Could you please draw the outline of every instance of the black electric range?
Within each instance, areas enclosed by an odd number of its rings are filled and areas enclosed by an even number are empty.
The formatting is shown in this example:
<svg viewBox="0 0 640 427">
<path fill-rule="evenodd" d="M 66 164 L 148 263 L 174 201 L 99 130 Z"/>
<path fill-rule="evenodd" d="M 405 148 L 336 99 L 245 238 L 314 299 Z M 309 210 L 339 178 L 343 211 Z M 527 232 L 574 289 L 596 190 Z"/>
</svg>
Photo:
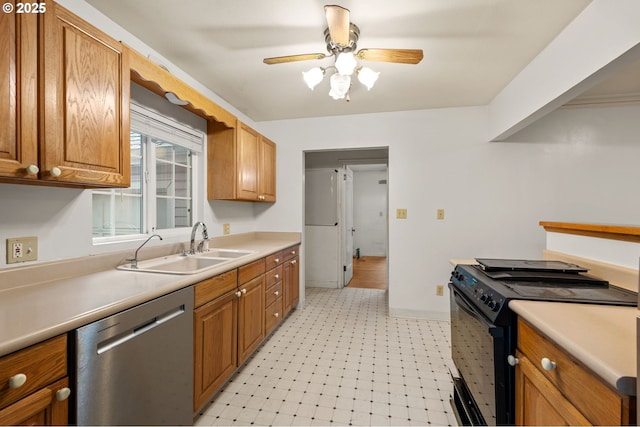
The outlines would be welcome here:
<svg viewBox="0 0 640 427">
<path fill-rule="evenodd" d="M 476 259 L 477 265 L 457 265 L 452 273 L 449 285 L 451 292 L 451 331 L 452 357 L 458 372 L 453 373 L 454 391 L 451 402 L 459 423 L 466 425 L 509 425 L 515 423 L 515 367 L 508 365 L 509 356 L 515 354 L 517 328 L 516 324 L 517 316 L 508 308 L 508 302 L 515 299 L 630 306 L 637 306 L 637 293 L 611 285 L 607 281 L 587 274 L 587 270 L 577 265 L 556 261 L 536 260 L 489 259 Z"/>
<path fill-rule="evenodd" d="M 588 275 L 586 269 L 577 265 L 558 261 L 536 260 L 486 259 L 477 258 L 478 265 L 457 265 L 452 273 L 451 284 L 474 303 L 477 308 L 491 321 L 499 323 L 508 309 L 508 300 L 515 299 L 566 302 L 588 303 L 606 305 L 637 306 L 637 293 L 610 284 L 605 280 Z"/>
</svg>

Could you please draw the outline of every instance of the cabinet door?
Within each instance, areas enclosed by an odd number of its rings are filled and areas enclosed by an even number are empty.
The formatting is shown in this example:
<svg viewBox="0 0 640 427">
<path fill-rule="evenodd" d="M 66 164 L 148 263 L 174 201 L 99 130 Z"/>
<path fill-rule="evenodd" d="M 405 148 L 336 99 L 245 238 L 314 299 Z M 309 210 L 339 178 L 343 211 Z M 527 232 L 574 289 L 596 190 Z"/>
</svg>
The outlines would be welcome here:
<svg viewBox="0 0 640 427">
<path fill-rule="evenodd" d="M 237 148 L 237 199 L 251 201 L 257 201 L 259 194 L 258 172 L 259 164 L 259 136 L 257 132 L 243 124 L 239 123 Z"/>
<path fill-rule="evenodd" d="M 229 377 L 234 371 L 237 365 L 237 328 L 236 324 L 238 305 L 238 300 L 235 289 L 194 311 L 194 412 L 198 410 Z"/>
<path fill-rule="evenodd" d="M 37 59 L 37 14 L 1 13 L 0 18 L 0 45 L 4 47 L 0 53 L 0 99 L 2 103 L 0 111 L 0 177 L 37 178 L 37 169 L 29 175 L 26 168 L 31 165 L 37 166 Z M 15 0 L 7 3 L 15 5 Z"/>
<path fill-rule="evenodd" d="M 516 367 L 516 399 L 515 403 L 516 419 L 516 425 L 528 425 L 532 426 L 549 425 L 592 425 L 544 376 L 525 356 L 518 352 L 518 358 L 520 362 Z"/>
<path fill-rule="evenodd" d="M 264 337 L 265 287 L 265 280 L 264 273 L 248 282 L 238 286 L 242 296 L 239 298 L 238 319 L 238 366 L 240 366 L 252 352 L 262 341 Z"/>
<path fill-rule="evenodd" d="M 67 425 L 69 421 L 68 418 L 68 399 L 58 400 L 56 393 L 62 389 L 68 387 L 68 378 L 64 378 L 48 386 L 38 390 L 7 407 L 0 410 L 0 425 Z"/>
<path fill-rule="evenodd" d="M 283 272 L 283 278 L 284 282 L 283 286 L 284 290 L 284 315 L 287 315 L 297 304 L 299 300 L 299 271 L 298 258 L 297 256 L 284 263 Z"/>
<path fill-rule="evenodd" d="M 260 140 L 260 150 L 259 154 L 260 164 L 260 189 L 259 200 L 267 202 L 275 202 L 276 198 L 276 144 L 261 135 Z"/>
<path fill-rule="evenodd" d="M 47 11 L 44 15 L 44 30 L 40 39 L 43 80 L 43 107 L 41 118 L 40 172 L 41 179 L 99 187 L 126 187 L 130 186 L 129 101 L 130 73 L 128 59 L 128 52 L 123 45 L 52 2 L 47 2 Z"/>
</svg>

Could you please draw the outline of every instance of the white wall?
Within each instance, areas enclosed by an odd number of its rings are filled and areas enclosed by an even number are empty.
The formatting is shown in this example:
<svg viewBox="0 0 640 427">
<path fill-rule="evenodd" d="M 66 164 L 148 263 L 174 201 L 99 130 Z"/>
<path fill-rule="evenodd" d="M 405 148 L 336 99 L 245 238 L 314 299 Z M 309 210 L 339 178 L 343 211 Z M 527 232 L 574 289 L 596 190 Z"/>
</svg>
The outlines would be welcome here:
<svg viewBox="0 0 640 427">
<path fill-rule="evenodd" d="M 278 183 L 286 181 L 286 186 L 278 188 L 278 203 L 260 216 L 258 228 L 277 229 L 288 226 L 301 227 L 303 219 L 303 153 L 308 150 L 349 148 L 389 145 L 389 210 L 408 208 L 408 219 L 389 219 L 389 305 L 391 314 L 448 318 L 448 298 L 435 296 L 435 285 L 447 283 L 451 268 L 449 258 L 496 257 L 539 258 L 545 246 L 545 231 L 537 224 L 541 220 L 616 223 L 636 223 L 640 213 L 640 199 L 634 196 L 640 177 L 639 107 L 558 110 L 504 143 L 489 143 L 487 135 L 487 108 L 479 107 L 269 122 L 259 124 L 278 141 Z M 327 137 L 322 130 L 341 127 L 342 132 Z M 436 220 L 437 208 L 445 208 L 445 220 Z"/>
<path fill-rule="evenodd" d="M 387 171 L 360 171 L 356 170 L 353 174 L 353 189 L 354 201 L 353 205 L 355 234 L 354 239 L 354 248 L 360 248 L 360 256 L 386 256 L 387 238 Z M 385 184 L 379 184 L 381 180 L 385 180 Z"/>
</svg>

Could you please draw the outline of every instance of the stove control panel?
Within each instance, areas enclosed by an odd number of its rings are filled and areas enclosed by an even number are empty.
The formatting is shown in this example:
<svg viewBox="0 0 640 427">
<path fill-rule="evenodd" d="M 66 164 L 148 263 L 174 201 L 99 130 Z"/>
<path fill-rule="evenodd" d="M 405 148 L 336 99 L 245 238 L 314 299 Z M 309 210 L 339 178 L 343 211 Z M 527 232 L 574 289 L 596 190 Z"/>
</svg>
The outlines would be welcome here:
<svg viewBox="0 0 640 427">
<path fill-rule="evenodd" d="M 472 267 L 463 268 L 458 266 L 452 271 L 451 278 L 451 282 L 454 286 L 457 289 L 473 302 L 475 306 L 491 318 L 495 318 L 496 315 L 505 304 L 505 298 L 497 292 L 491 287 L 479 280 L 472 274 L 473 270 L 467 270 Z"/>
</svg>

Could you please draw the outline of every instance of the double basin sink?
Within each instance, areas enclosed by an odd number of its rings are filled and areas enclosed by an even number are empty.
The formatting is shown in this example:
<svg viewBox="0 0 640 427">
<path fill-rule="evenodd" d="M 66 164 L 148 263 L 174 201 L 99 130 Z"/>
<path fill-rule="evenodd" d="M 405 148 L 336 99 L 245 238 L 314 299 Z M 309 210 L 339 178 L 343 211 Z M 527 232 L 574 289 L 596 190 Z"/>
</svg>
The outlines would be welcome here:
<svg viewBox="0 0 640 427">
<path fill-rule="evenodd" d="M 213 248 L 205 252 L 189 255 L 175 254 L 147 260 L 143 261 L 138 261 L 136 269 L 129 264 L 119 265 L 117 269 L 132 271 L 184 275 L 200 273 L 208 269 L 233 260 L 256 253 L 255 251 L 243 250 Z"/>
</svg>

